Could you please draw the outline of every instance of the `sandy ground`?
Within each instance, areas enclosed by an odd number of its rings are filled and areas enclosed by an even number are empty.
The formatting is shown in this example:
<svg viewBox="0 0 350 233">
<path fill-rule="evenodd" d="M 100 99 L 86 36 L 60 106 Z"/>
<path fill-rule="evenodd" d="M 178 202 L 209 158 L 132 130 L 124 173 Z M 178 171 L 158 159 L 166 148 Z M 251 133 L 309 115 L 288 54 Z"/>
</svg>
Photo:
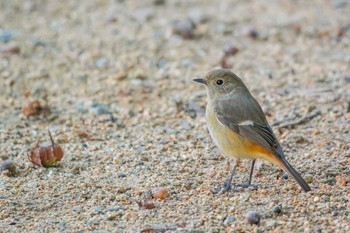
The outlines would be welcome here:
<svg viewBox="0 0 350 233">
<path fill-rule="evenodd" d="M 265 232 L 350 232 L 350 135 L 350 3 L 346 1 L 244 1 L 182 1 L 176 0 L 116 1 L 41 1 L 0 0 L 0 138 L 1 142 L 0 209 L 0 232 Z M 220 66 L 220 61 L 227 46 L 235 47 L 240 51 L 225 61 L 244 81 L 261 104 L 290 161 L 310 184 L 313 191 L 305 194 L 291 178 L 287 179 L 279 168 L 268 163 L 260 163 L 255 172 L 253 182 L 261 185 L 259 189 L 241 189 L 225 194 L 215 195 L 210 191 L 221 186 L 229 176 L 229 159 L 222 156 L 213 144 L 207 130 L 204 115 L 206 96 L 204 88 L 190 80 Z M 28 161 L 26 153 L 39 140 L 48 140 L 48 128 L 66 153 L 59 166 L 47 169 L 33 165 Z M 27 117 L 21 112 L 24 105 L 36 99 L 51 109 L 36 116 Z M 247 180 L 250 162 L 242 162 L 234 178 L 238 182 Z M 245 215 L 250 211 L 256 211 L 262 218 L 258 225 L 249 225 Z M 159 186 L 169 190 L 169 197 L 163 200 L 153 199 L 152 194 Z M 155 204 L 153 209 L 139 207 L 138 202 Z M 16 172 L 8 171 L 6 164 L 9 160 L 16 167 Z"/>
</svg>

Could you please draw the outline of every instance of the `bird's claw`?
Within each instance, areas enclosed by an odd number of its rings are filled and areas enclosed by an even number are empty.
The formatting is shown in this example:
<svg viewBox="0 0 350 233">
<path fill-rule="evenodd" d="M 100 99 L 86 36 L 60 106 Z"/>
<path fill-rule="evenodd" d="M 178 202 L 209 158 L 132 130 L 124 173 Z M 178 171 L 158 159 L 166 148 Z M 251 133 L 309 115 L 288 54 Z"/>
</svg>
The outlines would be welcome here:
<svg viewBox="0 0 350 233">
<path fill-rule="evenodd" d="M 251 188 L 256 189 L 262 186 L 258 184 L 244 183 L 238 183 L 240 184 L 235 184 L 238 186 L 244 188 Z"/>
</svg>

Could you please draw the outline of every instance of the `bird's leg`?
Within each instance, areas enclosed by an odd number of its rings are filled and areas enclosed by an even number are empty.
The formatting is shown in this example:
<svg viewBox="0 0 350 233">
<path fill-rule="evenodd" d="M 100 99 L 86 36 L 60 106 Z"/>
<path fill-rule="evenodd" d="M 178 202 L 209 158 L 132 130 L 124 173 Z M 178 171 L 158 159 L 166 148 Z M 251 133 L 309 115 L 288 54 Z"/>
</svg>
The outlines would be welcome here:
<svg viewBox="0 0 350 233">
<path fill-rule="evenodd" d="M 236 162 L 233 166 L 231 174 L 228 180 L 228 181 L 225 182 L 223 186 L 223 190 L 221 191 L 226 192 L 231 190 L 232 182 L 233 177 L 237 166 Z"/>
<path fill-rule="evenodd" d="M 249 176 L 249 179 L 247 183 L 245 183 L 237 184 L 237 185 L 245 188 L 252 187 L 256 188 L 260 185 L 256 185 L 252 184 L 252 178 L 254 169 L 254 165 L 255 165 L 256 160 L 255 158 L 252 162 L 251 168 Z"/>
<path fill-rule="evenodd" d="M 248 183 L 248 185 L 251 185 L 254 168 L 254 164 L 255 165 L 256 160 L 255 158 L 252 162 L 250 173 Z"/>
</svg>

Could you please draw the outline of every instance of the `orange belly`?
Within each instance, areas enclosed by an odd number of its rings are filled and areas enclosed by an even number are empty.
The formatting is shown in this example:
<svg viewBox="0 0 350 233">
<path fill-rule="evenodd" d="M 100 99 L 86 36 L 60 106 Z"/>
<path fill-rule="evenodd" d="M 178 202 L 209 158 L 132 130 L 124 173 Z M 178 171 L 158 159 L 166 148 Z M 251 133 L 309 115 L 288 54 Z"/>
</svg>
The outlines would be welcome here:
<svg viewBox="0 0 350 233">
<path fill-rule="evenodd" d="M 263 159 L 275 164 L 279 165 L 277 160 L 275 156 L 266 149 L 239 135 L 223 124 L 218 120 L 209 103 L 206 110 L 206 116 L 208 128 L 211 136 L 214 142 L 222 152 L 227 156 L 233 157 L 239 159 Z"/>
</svg>

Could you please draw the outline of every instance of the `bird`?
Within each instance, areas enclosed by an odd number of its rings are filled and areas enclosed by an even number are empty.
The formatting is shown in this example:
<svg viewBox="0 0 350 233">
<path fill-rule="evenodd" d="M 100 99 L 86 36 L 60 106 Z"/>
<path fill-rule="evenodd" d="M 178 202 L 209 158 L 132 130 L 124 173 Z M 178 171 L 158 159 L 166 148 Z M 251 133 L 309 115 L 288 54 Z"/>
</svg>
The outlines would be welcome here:
<svg viewBox="0 0 350 233">
<path fill-rule="evenodd" d="M 207 93 L 208 100 L 205 113 L 208 129 L 213 141 L 222 153 L 227 156 L 236 159 L 236 162 L 232 169 L 231 175 L 223 187 L 223 191 L 229 191 L 232 187 L 232 181 L 238 162 L 243 159 L 250 159 L 252 162 L 248 182 L 240 184 L 240 186 L 247 187 L 253 186 L 252 179 L 256 159 L 260 159 L 265 160 L 279 167 L 291 175 L 305 192 L 312 190 L 307 183 L 288 161 L 279 142 L 267 120 L 261 107 L 240 78 L 230 70 L 226 69 L 218 69 L 209 72 L 202 78 L 195 78 L 194 81 L 205 85 Z"/>
</svg>

